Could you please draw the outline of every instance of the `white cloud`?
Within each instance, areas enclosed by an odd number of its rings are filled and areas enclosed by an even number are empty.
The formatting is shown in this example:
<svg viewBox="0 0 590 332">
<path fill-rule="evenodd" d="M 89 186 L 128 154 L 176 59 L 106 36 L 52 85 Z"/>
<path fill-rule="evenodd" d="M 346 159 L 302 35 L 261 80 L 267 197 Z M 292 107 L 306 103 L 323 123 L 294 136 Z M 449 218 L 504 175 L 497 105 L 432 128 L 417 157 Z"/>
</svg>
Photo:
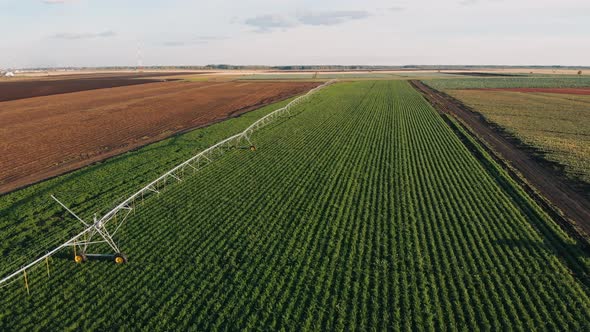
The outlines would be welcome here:
<svg viewBox="0 0 590 332">
<path fill-rule="evenodd" d="M 247 26 L 248 25 L 255 27 L 259 32 L 268 31 L 272 29 L 281 28 L 286 28 L 296 26 L 297 22 L 284 16 L 268 14 L 269 15 L 262 15 L 246 19 L 244 22 Z"/>
<path fill-rule="evenodd" d="M 74 2 L 71 0 L 42 0 L 43 3 L 53 5 L 60 4 L 64 4 L 70 2 Z"/>
<path fill-rule="evenodd" d="M 362 19 L 371 16 L 370 12 L 364 11 L 328 11 L 320 12 L 304 11 L 306 12 L 301 12 L 296 15 L 298 21 L 303 24 L 310 25 L 334 25 L 343 23 L 352 20 Z"/>
<path fill-rule="evenodd" d="M 211 42 L 228 39 L 228 37 L 222 36 L 198 36 L 190 38 L 184 40 L 172 40 L 163 42 L 162 45 L 172 47 L 186 46 L 201 45 L 207 44 Z"/>
<path fill-rule="evenodd" d="M 352 10 L 348 11 L 300 11 L 292 15 L 287 16 L 283 15 L 270 14 L 253 17 L 245 20 L 244 24 L 257 28 L 257 32 L 264 32 L 276 29 L 284 29 L 302 25 L 320 26 L 321 25 L 327 26 L 341 24 L 348 21 L 366 18 L 371 16 L 370 12 L 359 10 Z"/>
<path fill-rule="evenodd" d="M 116 36 L 116 32 L 109 30 L 101 32 L 95 33 L 89 32 L 91 33 L 58 33 L 52 36 L 54 38 L 58 39 L 75 40 L 82 39 L 103 38 Z"/>
</svg>

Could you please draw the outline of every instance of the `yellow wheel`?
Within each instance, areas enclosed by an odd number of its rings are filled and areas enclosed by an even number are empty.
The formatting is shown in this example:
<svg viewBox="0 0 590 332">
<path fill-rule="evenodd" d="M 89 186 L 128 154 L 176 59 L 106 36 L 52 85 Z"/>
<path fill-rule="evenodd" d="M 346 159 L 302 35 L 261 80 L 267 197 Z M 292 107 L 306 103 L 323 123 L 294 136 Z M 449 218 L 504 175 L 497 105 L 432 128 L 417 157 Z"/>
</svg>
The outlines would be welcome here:
<svg viewBox="0 0 590 332">
<path fill-rule="evenodd" d="M 114 262 L 117 264 L 122 264 L 127 263 L 127 257 L 123 254 L 119 253 L 117 254 L 116 254 L 114 258 Z"/>
<path fill-rule="evenodd" d="M 84 255 L 75 255 L 74 257 L 74 261 L 79 264 L 82 263 L 84 263 L 86 260 L 86 256 Z"/>
<path fill-rule="evenodd" d="M 252 151 L 256 151 L 256 147 L 253 145 L 251 146 L 250 147 L 251 152 Z"/>
</svg>

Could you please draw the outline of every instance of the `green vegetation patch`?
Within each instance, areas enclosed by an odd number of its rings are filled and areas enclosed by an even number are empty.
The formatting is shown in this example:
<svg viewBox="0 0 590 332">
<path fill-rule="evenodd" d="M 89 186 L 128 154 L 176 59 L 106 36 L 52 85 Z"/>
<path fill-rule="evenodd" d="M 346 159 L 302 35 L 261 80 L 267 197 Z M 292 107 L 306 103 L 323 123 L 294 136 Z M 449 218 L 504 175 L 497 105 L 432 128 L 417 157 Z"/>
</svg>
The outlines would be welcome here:
<svg viewBox="0 0 590 332">
<path fill-rule="evenodd" d="M 69 259 L 54 258 L 50 279 L 43 270 L 30 273 L 31 297 L 19 285 L 0 290 L 0 330 L 30 329 L 65 330 L 230 330 L 247 329 L 270 330 L 481 330 L 590 330 L 590 300 L 587 287 L 588 255 L 536 206 L 498 167 L 480 162 L 428 103 L 405 82 L 390 81 L 339 83 L 319 92 L 288 119 L 265 128 L 253 136 L 258 151 L 236 150 L 158 196 L 152 196 L 129 221 L 118 238 L 131 261 L 123 266 L 94 260 L 78 266 Z M 95 173 L 112 162 L 127 164 L 126 176 L 147 181 L 176 160 L 159 163 L 158 159 L 172 153 L 182 159 L 207 141 L 232 132 L 244 123 L 239 119 L 228 128 L 191 133 L 141 150 L 131 162 L 122 157 L 93 168 Z M 87 206 L 114 186 L 97 187 L 114 174 L 107 172 L 100 178 L 81 184 L 68 198 L 85 217 L 93 210 Z M 20 222 L 32 227 L 46 219 L 32 213 Z M 47 187 L 43 192 L 29 191 L 31 199 L 56 188 Z M 121 177 L 116 186 L 137 187 Z M 148 154 L 149 149 L 165 149 L 166 153 Z M 72 192 L 64 183 L 59 192 Z"/>
<path fill-rule="evenodd" d="M 590 75 L 572 76 L 559 76 L 540 75 L 532 77 L 497 77 L 475 78 L 438 79 L 423 81 L 430 86 L 438 90 L 463 89 L 486 88 L 563 88 L 590 87 Z"/>
</svg>

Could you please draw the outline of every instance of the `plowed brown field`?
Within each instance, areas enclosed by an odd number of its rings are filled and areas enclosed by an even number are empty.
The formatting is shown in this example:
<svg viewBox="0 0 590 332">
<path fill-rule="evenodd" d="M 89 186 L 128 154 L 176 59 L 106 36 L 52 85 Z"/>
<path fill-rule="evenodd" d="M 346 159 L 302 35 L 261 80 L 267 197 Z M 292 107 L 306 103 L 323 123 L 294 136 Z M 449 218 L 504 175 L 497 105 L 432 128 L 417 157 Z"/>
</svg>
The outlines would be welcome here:
<svg viewBox="0 0 590 332">
<path fill-rule="evenodd" d="M 92 163 L 167 137 L 179 132 L 213 123 L 306 91 L 319 84 L 303 82 L 265 83 L 259 82 L 249 83 L 164 82 L 79 92 L 0 102 L 0 193 L 4 193 L 15 189 Z"/>
<path fill-rule="evenodd" d="M 183 72 L 177 73 L 164 73 L 116 73 L 57 75 L 43 78 L 0 81 L 0 102 L 21 99 L 58 94 L 90 90 L 143 84 L 173 80 L 175 76 L 188 74 Z M 195 75 L 200 73 L 191 73 Z"/>
</svg>

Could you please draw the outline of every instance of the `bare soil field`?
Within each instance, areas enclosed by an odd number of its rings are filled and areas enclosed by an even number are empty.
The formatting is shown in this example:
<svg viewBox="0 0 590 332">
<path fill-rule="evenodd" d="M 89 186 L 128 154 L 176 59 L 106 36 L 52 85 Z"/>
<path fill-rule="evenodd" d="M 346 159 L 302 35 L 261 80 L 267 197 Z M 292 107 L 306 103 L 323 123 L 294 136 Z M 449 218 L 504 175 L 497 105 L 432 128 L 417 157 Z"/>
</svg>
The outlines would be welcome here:
<svg viewBox="0 0 590 332">
<path fill-rule="evenodd" d="M 506 137 L 489 123 L 485 119 L 481 114 L 473 111 L 455 99 L 441 92 L 437 91 L 418 81 L 412 81 L 413 86 L 440 112 L 449 114 L 459 119 L 462 123 L 466 124 L 473 133 L 487 144 L 501 160 L 506 161 L 520 173 L 527 181 L 526 185 L 530 184 L 564 214 L 566 219 L 573 224 L 576 232 L 580 232 L 586 237 L 590 236 L 590 201 L 581 193 L 574 189 L 563 175 L 548 167 L 526 151 L 519 148 L 517 144 L 508 137 Z"/>
<path fill-rule="evenodd" d="M 84 166 L 165 138 L 177 133 L 223 120 L 306 91 L 320 83 L 298 82 L 286 83 L 240 82 L 227 82 L 217 83 L 176 81 L 86 91 L 9 101 L 0 103 L 0 181 L 0 193 L 4 193 Z"/>
<path fill-rule="evenodd" d="M 585 95 L 590 95 L 590 88 L 487 88 L 485 89 L 477 89 L 475 90 L 492 91 L 506 91 L 528 93 L 547 93 L 562 94 Z"/>
<path fill-rule="evenodd" d="M 6 80 L 0 81 L 0 102 L 42 96 L 97 89 L 109 88 L 150 83 L 172 80 L 174 75 L 185 75 L 188 73 L 105 73 L 103 74 L 80 74 L 58 75 L 40 79 L 38 78 L 32 79 Z"/>
</svg>

